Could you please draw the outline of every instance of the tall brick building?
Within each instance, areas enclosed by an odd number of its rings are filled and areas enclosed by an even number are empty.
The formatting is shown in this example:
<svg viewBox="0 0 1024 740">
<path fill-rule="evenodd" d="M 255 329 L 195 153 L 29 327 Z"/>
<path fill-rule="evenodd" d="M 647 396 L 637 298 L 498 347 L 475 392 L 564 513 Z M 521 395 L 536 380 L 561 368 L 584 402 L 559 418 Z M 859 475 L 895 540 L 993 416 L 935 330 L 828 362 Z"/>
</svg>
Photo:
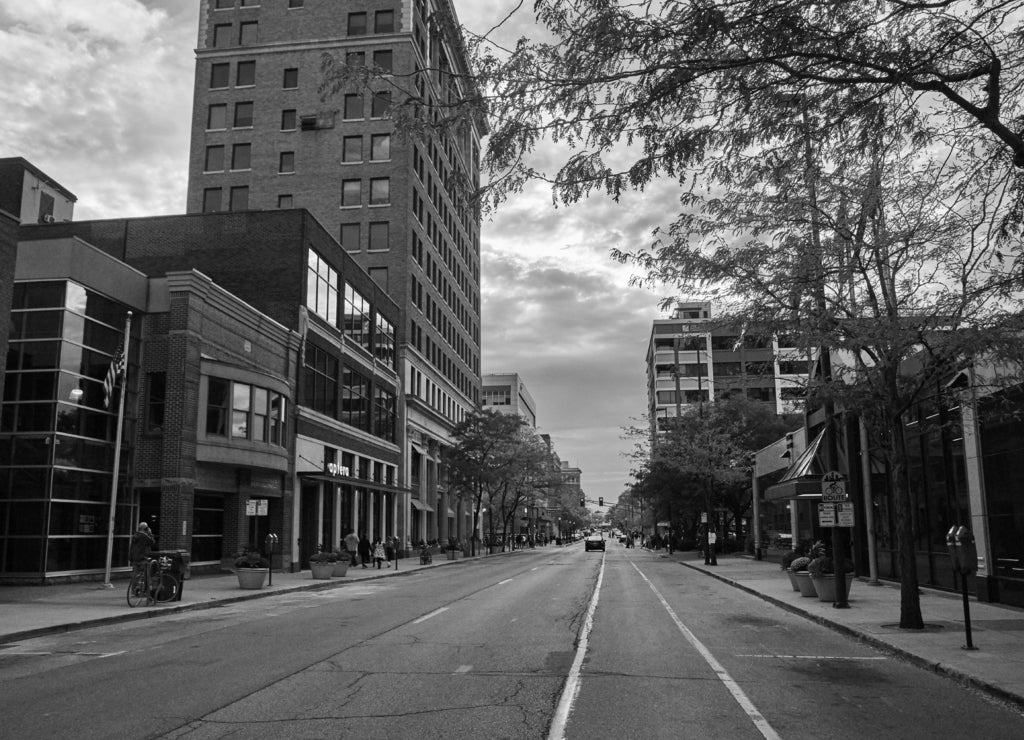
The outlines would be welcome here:
<svg viewBox="0 0 1024 740">
<path fill-rule="evenodd" d="M 413 489 L 411 539 L 430 539 L 469 534 L 469 513 L 448 495 L 440 457 L 453 425 L 480 402 L 480 276 L 479 217 L 468 195 L 479 185 L 479 138 L 485 134 L 482 122 L 415 139 L 397 135 L 388 112 L 408 94 L 439 105 L 462 93 L 468 70 L 461 40 L 445 24 L 430 24 L 429 17 L 438 10 L 454 14 L 450 0 L 370 0 L 358 3 L 289 0 L 201 0 L 187 206 L 189 213 L 305 207 L 400 307 L 402 317 L 397 328 L 399 370 L 404 392 L 399 444 L 403 451 L 402 484 Z M 325 54 L 342 64 L 372 69 L 367 79 L 321 100 L 322 62 Z"/>
</svg>

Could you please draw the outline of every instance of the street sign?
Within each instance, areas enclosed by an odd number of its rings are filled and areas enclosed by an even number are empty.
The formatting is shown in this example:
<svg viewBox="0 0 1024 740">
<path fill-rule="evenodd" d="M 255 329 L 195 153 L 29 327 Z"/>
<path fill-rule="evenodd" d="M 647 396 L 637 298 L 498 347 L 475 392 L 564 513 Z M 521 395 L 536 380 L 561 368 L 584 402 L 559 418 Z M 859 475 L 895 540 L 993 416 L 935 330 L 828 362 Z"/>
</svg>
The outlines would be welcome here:
<svg viewBox="0 0 1024 740">
<path fill-rule="evenodd" d="M 842 474 L 836 471 L 829 471 L 824 474 L 822 478 L 822 502 L 831 503 L 846 501 L 848 497 L 846 492 L 845 483 Z"/>
<path fill-rule="evenodd" d="M 832 503 L 818 503 L 818 510 L 819 526 L 824 527 L 836 527 L 836 513 L 835 509 L 836 505 Z"/>
<path fill-rule="evenodd" d="M 246 499 L 246 516 L 268 516 L 268 499 Z"/>
<path fill-rule="evenodd" d="M 843 527 L 855 527 L 855 522 L 854 507 L 852 502 L 841 502 L 836 504 L 837 511 L 836 522 L 836 526 Z"/>
</svg>

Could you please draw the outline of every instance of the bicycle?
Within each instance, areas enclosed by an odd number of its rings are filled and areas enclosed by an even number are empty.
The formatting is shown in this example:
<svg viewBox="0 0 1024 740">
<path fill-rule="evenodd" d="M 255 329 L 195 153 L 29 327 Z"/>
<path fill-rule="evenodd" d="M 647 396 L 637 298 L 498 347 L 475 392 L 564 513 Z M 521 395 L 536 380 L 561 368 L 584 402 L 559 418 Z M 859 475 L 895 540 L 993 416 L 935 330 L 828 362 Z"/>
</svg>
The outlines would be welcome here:
<svg viewBox="0 0 1024 740">
<path fill-rule="evenodd" d="M 144 604 L 148 606 L 157 603 L 162 603 L 174 600 L 178 593 L 179 585 L 177 578 L 169 571 L 171 560 L 166 556 L 162 556 L 152 559 L 147 559 L 145 563 L 136 565 L 129 583 L 127 593 L 127 600 L 130 608 Z"/>
</svg>

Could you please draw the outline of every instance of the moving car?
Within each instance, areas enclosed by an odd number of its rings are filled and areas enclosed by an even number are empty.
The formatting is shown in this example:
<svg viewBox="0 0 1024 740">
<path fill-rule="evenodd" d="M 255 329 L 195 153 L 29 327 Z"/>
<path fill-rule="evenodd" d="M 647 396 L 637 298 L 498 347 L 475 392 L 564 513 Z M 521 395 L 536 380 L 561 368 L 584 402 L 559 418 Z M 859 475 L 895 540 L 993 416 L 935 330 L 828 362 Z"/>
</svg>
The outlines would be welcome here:
<svg viewBox="0 0 1024 740">
<path fill-rule="evenodd" d="M 592 534 L 585 539 L 585 551 L 598 550 L 605 551 L 605 541 L 601 534 Z"/>
</svg>

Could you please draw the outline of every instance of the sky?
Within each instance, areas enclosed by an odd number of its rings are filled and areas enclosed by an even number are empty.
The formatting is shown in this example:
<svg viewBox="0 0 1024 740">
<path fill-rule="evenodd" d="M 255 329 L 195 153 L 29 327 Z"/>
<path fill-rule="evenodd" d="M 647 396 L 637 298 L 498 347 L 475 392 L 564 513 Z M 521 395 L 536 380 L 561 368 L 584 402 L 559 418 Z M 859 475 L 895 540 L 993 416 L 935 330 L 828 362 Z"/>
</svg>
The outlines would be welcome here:
<svg viewBox="0 0 1024 740">
<path fill-rule="evenodd" d="M 678 211 L 678 201 L 670 185 L 625 197 L 619 204 L 600 196 L 571 207 L 554 207 L 549 189 L 535 184 L 505 204 L 482 223 L 482 372 L 518 372 L 536 402 L 538 432 L 549 434 L 560 459 L 582 469 L 581 484 L 589 499 L 614 502 L 629 484 L 631 442 L 624 438 L 624 428 L 639 423 L 646 410 L 645 354 L 653 320 L 666 317 L 657 305 L 661 295 L 628 284 L 634 269 L 609 258 L 611 248 L 633 249 L 651 241 L 651 232 Z M 184 214 L 199 0 L 0 0 L 0 135 L 0 157 L 22 156 L 77 196 L 75 220 Z M 517 0 L 453 0 L 460 20 L 469 31 L 486 32 L 520 4 Z M 504 38 L 536 35 L 528 1 L 503 27 Z"/>
</svg>

